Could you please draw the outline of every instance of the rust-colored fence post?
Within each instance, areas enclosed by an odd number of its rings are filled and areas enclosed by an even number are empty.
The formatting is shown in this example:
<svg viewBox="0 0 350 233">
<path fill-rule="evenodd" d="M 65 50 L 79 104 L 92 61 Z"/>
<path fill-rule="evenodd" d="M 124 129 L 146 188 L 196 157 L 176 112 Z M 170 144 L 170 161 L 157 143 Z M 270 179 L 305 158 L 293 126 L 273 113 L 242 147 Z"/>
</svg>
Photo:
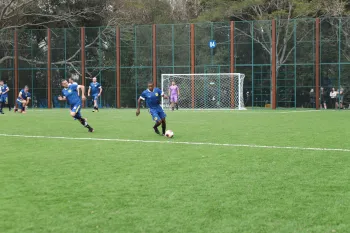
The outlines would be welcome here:
<svg viewBox="0 0 350 233">
<path fill-rule="evenodd" d="M 192 104 L 192 108 L 195 108 L 195 71 L 195 25 L 193 24 L 191 24 L 190 29 L 190 41 L 191 59 L 191 88 Z"/>
<path fill-rule="evenodd" d="M 14 105 L 16 105 L 16 101 L 19 91 L 18 92 L 19 82 L 19 75 L 18 54 L 18 33 L 16 28 L 14 31 L 14 93 L 15 91 L 14 100 Z"/>
<path fill-rule="evenodd" d="M 47 30 L 47 44 L 48 48 L 47 57 L 47 85 L 48 89 L 47 90 L 47 94 L 48 108 L 52 108 L 51 104 L 52 102 L 52 94 L 51 87 L 52 89 L 51 80 L 51 31 L 49 27 Z"/>
<path fill-rule="evenodd" d="M 276 109 L 276 70 L 277 72 L 276 63 L 276 21 L 274 18 L 272 21 L 272 42 L 271 46 L 272 46 L 271 50 L 272 62 L 271 66 L 272 70 L 271 84 L 272 88 L 272 93 L 271 91 L 272 99 L 272 109 Z"/>
<path fill-rule="evenodd" d="M 235 25 L 234 21 L 231 21 L 230 24 L 230 73 L 234 73 L 235 69 L 235 65 L 234 50 L 234 35 Z M 232 109 L 235 107 L 234 98 L 235 98 L 234 91 L 234 75 L 231 75 L 230 85 L 231 93 L 231 107 Z"/>
<path fill-rule="evenodd" d="M 320 106 L 320 19 L 318 18 L 317 17 L 315 22 L 316 24 L 315 38 L 316 40 L 315 57 L 315 89 L 316 105 L 316 109 L 318 110 Z"/>
<path fill-rule="evenodd" d="M 157 86 L 157 53 L 156 55 L 157 51 L 156 44 L 157 46 L 156 29 L 156 24 L 153 24 L 152 27 L 152 58 L 153 76 L 153 80 L 154 86 Z"/>
<path fill-rule="evenodd" d="M 121 72 L 120 67 L 121 63 L 120 58 L 120 47 L 121 49 L 120 42 L 120 28 L 121 27 L 117 26 L 116 31 L 116 86 L 117 108 L 121 108 L 121 100 L 120 102 L 121 94 L 120 92 L 121 88 Z"/>
<path fill-rule="evenodd" d="M 82 80 L 81 85 L 84 86 L 85 86 L 85 29 L 83 26 L 81 29 L 81 60 L 81 70 Z M 85 101 L 82 101 L 82 107 L 86 106 L 85 105 Z"/>
</svg>

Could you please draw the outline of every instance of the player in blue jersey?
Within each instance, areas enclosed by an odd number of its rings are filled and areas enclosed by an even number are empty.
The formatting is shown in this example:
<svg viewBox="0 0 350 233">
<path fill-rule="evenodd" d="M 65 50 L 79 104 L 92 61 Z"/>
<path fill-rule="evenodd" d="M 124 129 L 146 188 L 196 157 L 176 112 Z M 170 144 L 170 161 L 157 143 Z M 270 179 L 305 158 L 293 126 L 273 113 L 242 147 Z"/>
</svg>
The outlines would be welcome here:
<svg viewBox="0 0 350 233">
<path fill-rule="evenodd" d="M 82 118 L 80 111 L 81 111 L 82 102 L 78 94 L 80 88 L 82 95 L 81 94 L 82 100 L 86 99 L 84 92 L 85 94 L 85 87 L 81 85 L 73 84 L 68 85 L 70 84 L 66 81 L 68 80 L 64 80 L 60 83 L 64 88 L 62 91 L 63 96 L 64 97 L 60 96 L 57 98 L 61 101 L 67 101 L 70 105 L 70 114 L 74 119 L 79 120 L 79 121 L 84 127 L 88 128 L 88 132 L 93 132 L 94 130 L 87 122 L 86 118 Z"/>
<path fill-rule="evenodd" d="M 78 83 L 76 82 L 71 78 L 69 78 L 68 81 L 69 85 L 76 84 L 78 87 Z M 81 95 L 79 93 L 79 89 L 78 91 L 78 95 Z"/>
<path fill-rule="evenodd" d="M 8 95 L 9 89 L 7 85 L 1 80 L 0 81 L 0 114 L 4 114 L 2 110 L 5 105 L 7 104 L 9 108 L 9 112 L 11 109 L 11 108 L 8 104 Z"/>
<path fill-rule="evenodd" d="M 94 109 L 93 112 L 98 111 L 98 99 L 101 95 L 102 91 L 102 86 L 97 82 L 97 78 L 95 77 L 94 76 L 93 80 L 92 84 L 91 82 L 88 91 L 88 95 L 89 97 L 91 93 L 91 95 L 93 100 L 94 105 Z"/>
<path fill-rule="evenodd" d="M 29 104 L 31 98 L 31 94 L 29 92 L 29 87 L 27 86 L 25 86 L 19 93 L 18 97 L 16 101 L 18 108 L 15 107 L 14 110 L 14 112 L 17 112 L 19 109 L 22 114 L 26 113 L 26 108 Z"/>
<path fill-rule="evenodd" d="M 166 115 L 164 111 L 160 105 L 160 101 L 162 97 L 166 99 L 169 98 L 158 88 L 154 88 L 154 86 L 153 82 L 149 82 L 148 85 L 148 89 L 142 92 L 142 93 L 138 100 L 138 107 L 136 112 L 136 116 L 139 116 L 140 112 L 140 109 L 142 101 L 146 101 L 146 104 L 149 109 L 150 114 L 152 115 L 152 119 L 155 121 L 155 125 L 153 127 L 155 133 L 160 134 L 158 128 L 161 124 L 162 126 L 162 134 L 164 137 L 166 130 Z"/>
</svg>

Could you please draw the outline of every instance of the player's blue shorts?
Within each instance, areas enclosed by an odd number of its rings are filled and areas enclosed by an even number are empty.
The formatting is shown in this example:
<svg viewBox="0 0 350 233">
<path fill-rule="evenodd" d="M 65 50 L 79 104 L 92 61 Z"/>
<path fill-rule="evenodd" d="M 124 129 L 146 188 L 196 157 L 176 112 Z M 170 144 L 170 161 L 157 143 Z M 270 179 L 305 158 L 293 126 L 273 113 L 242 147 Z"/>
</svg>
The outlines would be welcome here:
<svg viewBox="0 0 350 233">
<path fill-rule="evenodd" d="M 92 95 L 92 100 L 95 101 L 93 100 L 98 100 L 99 97 L 98 94 L 96 95 Z"/>
<path fill-rule="evenodd" d="M 18 105 L 22 105 L 22 101 L 24 100 L 17 98 L 16 102 L 17 102 Z"/>
<path fill-rule="evenodd" d="M 154 121 L 158 121 L 162 119 L 165 119 L 166 117 L 166 115 L 164 111 L 160 105 L 159 107 L 155 108 L 153 108 L 149 109 L 150 115 L 151 113 L 152 118 Z"/>
<path fill-rule="evenodd" d="M 8 97 L 2 96 L 0 96 L 0 102 L 4 103 L 8 103 Z"/>
<path fill-rule="evenodd" d="M 79 112 L 80 114 L 81 107 L 81 103 L 76 103 L 78 104 L 74 104 L 70 106 L 71 112 L 74 112 L 78 114 Z"/>
<path fill-rule="evenodd" d="M 22 109 L 23 106 L 22 103 L 23 100 L 18 98 L 17 99 L 16 101 L 19 109 Z"/>
</svg>

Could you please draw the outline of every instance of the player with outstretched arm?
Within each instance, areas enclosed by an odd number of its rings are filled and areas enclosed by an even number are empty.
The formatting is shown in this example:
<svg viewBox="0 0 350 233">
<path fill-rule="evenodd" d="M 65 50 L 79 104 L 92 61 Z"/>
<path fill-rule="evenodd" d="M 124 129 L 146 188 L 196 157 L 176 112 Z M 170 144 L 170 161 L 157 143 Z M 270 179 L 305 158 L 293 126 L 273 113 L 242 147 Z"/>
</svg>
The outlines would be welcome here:
<svg viewBox="0 0 350 233">
<path fill-rule="evenodd" d="M 153 127 L 155 133 L 160 135 L 158 128 L 161 124 L 162 126 L 162 134 L 164 137 L 166 130 L 166 115 L 164 111 L 160 105 L 160 98 L 168 99 L 168 97 L 158 88 L 154 88 L 154 86 L 153 82 L 149 82 L 148 85 L 148 89 L 142 92 L 142 93 L 138 100 L 138 105 L 136 113 L 136 116 L 139 116 L 140 112 L 141 103 L 142 101 L 146 101 L 146 103 L 153 120 L 155 121 L 155 125 Z"/>
<path fill-rule="evenodd" d="M 174 111 L 174 107 L 175 107 L 177 111 L 178 109 L 178 98 L 180 94 L 179 87 L 176 85 L 175 81 L 172 81 L 172 85 L 169 88 L 169 93 L 171 105 L 172 111 Z"/>
<path fill-rule="evenodd" d="M 95 77 L 93 78 L 93 82 L 91 82 L 88 91 L 88 96 L 90 96 L 90 92 L 93 100 L 94 108 L 93 112 L 97 111 L 98 113 L 98 99 L 101 95 L 102 93 L 102 89 L 101 85 L 97 82 L 97 78 Z"/>
<path fill-rule="evenodd" d="M 15 114 L 20 108 L 21 113 L 25 114 L 26 112 L 26 108 L 29 104 L 31 98 L 31 94 L 29 92 L 29 87 L 27 86 L 25 86 L 19 93 L 18 97 L 16 101 L 18 106 L 18 108 L 15 107 L 14 110 Z"/>
<path fill-rule="evenodd" d="M 86 128 L 88 128 L 88 132 L 93 132 L 94 130 L 87 122 L 86 118 L 82 118 L 80 111 L 81 111 L 82 102 L 78 94 L 80 88 L 82 95 L 81 94 L 82 100 L 86 99 L 84 92 L 85 94 L 85 87 L 81 85 L 73 84 L 68 85 L 70 84 L 66 80 L 62 80 L 61 84 L 63 87 L 62 93 L 64 97 L 60 96 L 57 98 L 61 101 L 65 101 L 67 100 L 70 105 L 70 114 L 74 119 L 79 120 L 80 123 Z"/>
<path fill-rule="evenodd" d="M 10 105 L 8 105 L 8 95 L 9 89 L 7 85 L 1 80 L 0 81 L 0 114 L 4 114 L 2 110 L 5 105 L 7 104 L 9 108 L 9 112 L 11 109 Z"/>
</svg>

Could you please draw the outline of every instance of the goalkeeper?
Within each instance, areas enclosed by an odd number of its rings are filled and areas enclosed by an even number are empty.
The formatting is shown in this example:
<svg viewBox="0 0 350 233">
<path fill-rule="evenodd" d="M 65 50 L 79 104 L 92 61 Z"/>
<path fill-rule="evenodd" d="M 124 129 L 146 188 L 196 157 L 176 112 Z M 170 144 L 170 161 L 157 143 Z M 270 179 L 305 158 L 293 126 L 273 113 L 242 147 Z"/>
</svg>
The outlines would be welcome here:
<svg viewBox="0 0 350 233">
<path fill-rule="evenodd" d="M 179 88 L 173 80 L 171 87 L 170 85 L 169 89 L 169 93 L 171 105 L 172 111 L 174 111 L 174 105 L 177 111 L 178 109 L 178 99 L 180 92 L 179 93 Z"/>
</svg>

